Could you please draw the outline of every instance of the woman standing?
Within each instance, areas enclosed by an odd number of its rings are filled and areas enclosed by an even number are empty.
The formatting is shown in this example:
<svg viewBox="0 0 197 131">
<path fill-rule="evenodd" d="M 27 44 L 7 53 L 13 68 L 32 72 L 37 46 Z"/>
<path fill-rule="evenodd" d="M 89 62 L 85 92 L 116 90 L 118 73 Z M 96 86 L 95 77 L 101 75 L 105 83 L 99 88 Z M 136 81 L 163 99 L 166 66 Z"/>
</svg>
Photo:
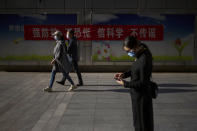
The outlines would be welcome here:
<svg viewBox="0 0 197 131">
<path fill-rule="evenodd" d="M 53 35 L 55 40 L 56 40 L 56 45 L 54 49 L 54 58 L 51 62 L 51 63 L 53 66 L 52 70 L 50 83 L 48 87 L 44 88 L 44 92 L 45 91 L 51 92 L 52 90 L 52 88 L 54 81 L 56 73 L 60 71 L 61 72 L 62 72 L 65 78 L 68 79 L 68 80 L 71 84 L 70 89 L 69 87 L 68 91 L 71 91 L 77 88 L 68 73 L 72 70 L 72 66 L 67 57 L 67 53 L 66 46 L 64 42 L 64 39 L 62 33 L 60 31 L 56 31 Z"/>
<path fill-rule="evenodd" d="M 147 46 L 143 44 L 142 44 L 135 38 L 136 37 L 130 36 L 125 39 L 123 46 L 124 50 L 127 52 L 130 57 L 134 57 L 136 58 L 130 70 L 124 73 L 116 74 L 116 78 L 118 83 L 122 85 L 126 88 L 130 88 L 131 99 L 132 103 L 132 107 L 135 131 L 152 131 L 154 130 L 153 121 L 153 109 L 151 91 L 149 84 L 152 72 L 152 55 Z M 129 77 L 131 78 L 129 82 L 122 79 L 128 78 Z"/>
</svg>

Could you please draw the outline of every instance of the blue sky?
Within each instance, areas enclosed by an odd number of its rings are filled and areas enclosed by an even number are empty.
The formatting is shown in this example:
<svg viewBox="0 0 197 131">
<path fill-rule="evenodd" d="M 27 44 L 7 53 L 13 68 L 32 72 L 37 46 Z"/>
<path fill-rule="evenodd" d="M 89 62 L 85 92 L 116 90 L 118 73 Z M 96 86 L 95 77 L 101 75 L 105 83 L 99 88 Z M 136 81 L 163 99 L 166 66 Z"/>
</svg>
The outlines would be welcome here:
<svg viewBox="0 0 197 131">
<path fill-rule="evenodd" d="M 66 25 L 73 25 L 77 24 L 77 15 L 75 14 L 54 14 L 42 15 L 38 14 L 26 15 L 8 14 L 0 14 L 1 19 L 0 24 L 0 37 L 1 39 L 9 36 L 14 37 L 23 37 L 23 32 L 10 32 L 9 29 L 9 25 L 55 25 L 61 25 L 59 24 Z"/>
</svg>

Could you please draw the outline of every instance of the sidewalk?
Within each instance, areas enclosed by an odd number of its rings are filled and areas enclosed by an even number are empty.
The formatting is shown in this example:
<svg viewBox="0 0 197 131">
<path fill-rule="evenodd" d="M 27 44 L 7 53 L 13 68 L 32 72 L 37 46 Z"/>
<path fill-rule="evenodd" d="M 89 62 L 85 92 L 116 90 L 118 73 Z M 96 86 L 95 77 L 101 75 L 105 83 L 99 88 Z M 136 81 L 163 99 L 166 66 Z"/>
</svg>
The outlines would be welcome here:
<svg viewBox="0 0 197 131">
<path fill-rule="evenodd" d="M 55 83 L 54 84 L 54 92 L 50 93 L 44 92 L 41 90 L 48 85 L 50 77 L 50 73 L 32 73 L 0 72 L 0 131 L 134 131 L 130 96 L 128 90 L 116 84 L 115 80 L 113 78 L 114 73 L 82 73 L 85 86 L 79 88 L 74 92 L 68 92 L 64 91 L 69 87 L 68 81 L 64 87 Z M 153 78 L 160 86 L 160 93 L 158 99 L 154 100 L 154 111 L 155 131 L 195 131 L 197 127 L 197 73 L 154 73 Z M 71 76 L 77 84 L 77 75 L 72 73 Z M 56 80 L 60 80 L 62 75 L 57 73 Z"/>
</svg>

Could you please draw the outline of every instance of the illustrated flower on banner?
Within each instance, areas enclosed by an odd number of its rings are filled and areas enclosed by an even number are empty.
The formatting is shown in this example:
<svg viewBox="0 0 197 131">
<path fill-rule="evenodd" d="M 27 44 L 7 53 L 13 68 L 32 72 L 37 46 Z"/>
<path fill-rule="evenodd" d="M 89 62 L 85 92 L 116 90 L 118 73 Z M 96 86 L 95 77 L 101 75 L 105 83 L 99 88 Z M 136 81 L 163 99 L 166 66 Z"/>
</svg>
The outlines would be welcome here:
<svg viewBox="0 0 197 131">
<path fill-rule="evenodd" d="M 178 55 L 181 56 L 182 56 L 182 53 L 183 49 L 189 44 L 186 42 L 182 43 L 181 39 L 179 38 L 177 38 L 173 44 L 177 51 L 178 51 Z"/>
<path fill-rule="evenodd" d="M 110 57 L 111 53 L 110 44 L 107 43 L 103 44 L 102 48 L 103 46 L 102 53 L 102 54 L 104 58 L 106 61 L 110 61 Z"/>
<path fill-rule="evenodd" d="M 96 59 L 101 60 L 110 61 L 111 60 L 110 55 L 111 57 L 111 48 L 110 44 L 103 42 L 99 44 L 95 47 L 95 49 L 94 50 L 96 58 Z"/>
<path fill-rule="evenodd" d="M 97 47 L 97 51 L 98 59 L 101 60 L 102 60 L 102 56 L 100 47 Z"/>
<path fill-rule="evenodd" d="M 175 40 L 175 44 L 179 46 L 181 46 L 181 40 L 182 39 L 178 38 Z"/>
</svg>

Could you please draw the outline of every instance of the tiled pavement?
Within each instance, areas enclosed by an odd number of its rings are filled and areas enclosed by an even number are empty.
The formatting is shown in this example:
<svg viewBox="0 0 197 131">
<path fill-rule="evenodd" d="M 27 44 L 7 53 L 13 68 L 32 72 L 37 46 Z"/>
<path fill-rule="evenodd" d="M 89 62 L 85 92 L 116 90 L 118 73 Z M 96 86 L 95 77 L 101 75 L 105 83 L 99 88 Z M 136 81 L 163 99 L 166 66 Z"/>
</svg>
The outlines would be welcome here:
<svg viewBox="0 0 197 131">
<path fill-rule="evenodd" d="M 48 85 L 50 77 L 50 73 L 35 73 L 23 72 L 19 73 L 13 72 L 0 72 L 0 131 L 134 131 L 132 123 L 132 113 L 130 95 L 128 90 L 116 84 L 113 78 L 114 73 L 83 73 L 84 85 L 83 87 L 79 87 L 75 92 L 66 92 L 69 86 L 69 82 L 64 86 L 54 83 L 54 92 L 50 93 L 45 93 L 41 90 Z M 154 100 L 154 111 L 155 131 L 197 131 L 197 74 L 197 73 L 153 73 L 153 79 L 159 84 L 160 92 L 158 99 Z M 76 74 L 70 73 L 76 84 L 77 80 Z M 57 74 L 56 80 L 61 79 L 61 74 Z"/>
</svg>

